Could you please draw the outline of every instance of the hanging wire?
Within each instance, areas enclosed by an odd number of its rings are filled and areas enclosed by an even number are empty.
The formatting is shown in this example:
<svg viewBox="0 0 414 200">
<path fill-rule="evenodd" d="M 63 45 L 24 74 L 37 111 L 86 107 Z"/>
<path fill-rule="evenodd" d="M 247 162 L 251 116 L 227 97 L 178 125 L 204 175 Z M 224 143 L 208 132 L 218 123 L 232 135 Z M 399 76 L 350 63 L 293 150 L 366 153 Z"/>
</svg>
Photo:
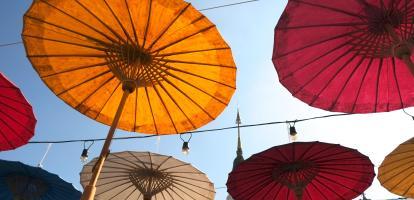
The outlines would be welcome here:
<svg viewBox="0 0 414 200">
<path fill-rule="evenodd" d="M 228 4 L 227 4 L 211 7 L 206 8 L 198 10 L 200 11 L 204 11 L 217 9 L 226 7 L 230 7 L 238 5 L 250 3 L 255 2 L 261 1 L 259 0 L 247 0 L 249 1 L 244 1 Z M 16 45 L 24 43 L 22 41 L 18 41 L 16 42 L 10 43 L 0 44 L 0 48 L 2 47 L 6 47 Z"/>
<path fill-rule="evenodd" d="M 234 3 L 228 4 L 217 6 L 212 7 L 208 8 L 201 9 L 198 11 L 203 11 L 216 9 L 220 8 L 233 6 L 238 5 L 249 3 L 256 2 L 260 0 L 249 0 L 247 1 L 238 2 Z"/>
<path fill-rule="evenodd" d="M 402 109 L 405 114 L 409 116 L 414 120 L 414 116 L 410 114 L 403 108 L 404 109 Z"/>
<path fill-rule="evenodd" d="M 273 125 L 291 123 L 295 123 L 313 120 L 320 119 L 336 117 L 352 115 L 356 115 L 354 114 L 334 114 L 330 115 L 327 115 L 314 117 L 295 120 L 287 121 L 278 121 L 262 123 L 254 124 L 241 125 L 240 128 L 256 127 Z M 55 144 L 68 143 L 72 143 L 92 141 L 96 142 L 99 141 L 103 141 L 106 139 L 104 138 L 96 138 L 94 139 L 83 139 L 52 141 L 32 141 L 28 143 L 31 144 L 38 144 L 51 143 Z M 202 130 L 186 132 L 185 133 L 181 133 L 180 136 L 183 135 L 197 133 L 215 132 L 233 129 L 237 129 L 239 127 L 237 126 L 229 126 L 231 127 L 227 127 L 211 129 Z M 143 136 L 119 137 L 113 138 L 113 140 L 119 140 L 138 139 L 142 139 L 156 137 L 159 135 L 145 135 Z"/>
<path fill-rule="evenodd" d="M 5 47 L 19 44 L 22 44 L 22 41 L 17 41 L 19 42 L 8 43 L 4 44 L 0 44 L 0 47 Z"/>
</svg>

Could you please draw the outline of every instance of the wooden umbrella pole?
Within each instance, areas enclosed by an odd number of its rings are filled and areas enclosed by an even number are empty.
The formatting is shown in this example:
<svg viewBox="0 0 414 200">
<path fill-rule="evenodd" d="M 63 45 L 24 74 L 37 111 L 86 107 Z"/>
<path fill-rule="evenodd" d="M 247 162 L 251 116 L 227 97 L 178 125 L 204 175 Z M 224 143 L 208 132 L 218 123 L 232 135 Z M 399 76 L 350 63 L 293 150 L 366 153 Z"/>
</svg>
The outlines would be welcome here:
<svg viewBox="0 0 414 200">
<path fill-rule="evenodd" d="M 119 121 L 124 107 L 128 96 L 134 90 L 125 89 L 124 87 L 124 92 L 113 121 L 110 128 L 99 158 L 93 170 L 92 178 L 90 179 L 89 183 L 85 188 L 81 198 L 81 200 L 94 200 L 94 198 L 96 191 L 96 184 L 102 169 L 104 163 L 106 158 L 109 153 L 109 148 Z"/>
<path fill-rule="evenodd" d="M 409 69 L 412 75 L 414 76 L 414 64 L 412 60 L 411 59 L 411 52 L 410 48 L 408 44 L 401 44 L 401 39 L 396 33 L 392 26 L 390 24 L 386 24 L 385 26 L 387 31 L 393 40 L 394 44 L 394 45 L 398 46 L 394 49 L 393 48 L 394 53 L 394 57 L 395 56 L 404 62 Z"/>
</svg>

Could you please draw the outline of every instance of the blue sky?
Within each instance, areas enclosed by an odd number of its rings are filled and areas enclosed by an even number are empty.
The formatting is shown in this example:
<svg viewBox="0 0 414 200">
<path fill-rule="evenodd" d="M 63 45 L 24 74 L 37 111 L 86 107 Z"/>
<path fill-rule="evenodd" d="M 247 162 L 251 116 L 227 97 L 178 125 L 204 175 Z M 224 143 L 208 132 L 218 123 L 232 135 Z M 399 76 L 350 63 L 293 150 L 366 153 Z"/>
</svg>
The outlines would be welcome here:
<svg viewBox="0 0 414 200">
<path fill-rule="evenodd" d="M 271 61 L 274 28 L 287 0 L 263 0 L 253 3 L 202 12 L 213 21 L 231 47 L 238 69 L 237 91 L 228 107 L 217 119 L 201 129 L 225 127 L 234 125 L 237 107 L 240 108 L 242 123 L 249 124 L 273 121 L 282 121 L 320 115 L 333 114 L 309 106 L 293 97 L 278 82 L 276 72 Z M 58 98 L 45 86 L 31 66 L 26 57 L 23 44 L 0 48 L 0 70 L 20 87 L 33 106 L 38 120 L 36 135 L 32 140 L 55 140 L 97 138 L 105 137 L 108 127 L 86 117 L 71 108 Z M 410 138 L 414 129 L 414 122 L 400 111 L 388 113 L 349 116 L 298 123 L 299 141 L 319 141 L 335 143 L 357 149 L 369 156 L 375 165 L 379 166 L 383 158 L 399 144 Z M 127 150 L 136 151 L 150 151 L 172 156 L 192 164 L 207 174 L 217 187 L 224 187 L 236 153 L 236 129 L 226 131 L 194 134 L 190 144 L 191 152 L 187 157 L 181 154 L 181 141 L 178 135 L 162 137 L 158 149 L 155 138 L 112 142 L 112 152 Z M 54 144 L 44 163 L 44 169 L 57 174 L 80 189 L 79 176 L 82 167 L 79 158 L 84 143 Z M 247 128 L 242 130 L 244 155 L 247 159 L 250 155 L 273 146 L 289 142 L 285 124 L 263 127 Z M 9 43 L 21 40 L 22 16 L 32 2 L 28 0 L 12 1 L 2 0 L 0 4 L 0 43 Z M 17 160 L 32 165 L 37 165 L 46 149 L 47 144 L 39 145 L 26 145 L 14 151 L 0 153 L 0 159 Z M 376 179 L 373 185 L 367 192 L 367 196 L 374 199 L 382 199 L 396 197 L 381 187 Z M 236 0 L 191 0 L 194 6 L 199 9 L 238 1 Z M 93 144 L 90 153 L 91 159 L 99 154 L 102 142 Z M 216 199 L 223 200 L 227 196 L 226 189 L 218 189 Z M 138 134 L 118 131 L 116 136 L 134 136 Z"/>
</svg>

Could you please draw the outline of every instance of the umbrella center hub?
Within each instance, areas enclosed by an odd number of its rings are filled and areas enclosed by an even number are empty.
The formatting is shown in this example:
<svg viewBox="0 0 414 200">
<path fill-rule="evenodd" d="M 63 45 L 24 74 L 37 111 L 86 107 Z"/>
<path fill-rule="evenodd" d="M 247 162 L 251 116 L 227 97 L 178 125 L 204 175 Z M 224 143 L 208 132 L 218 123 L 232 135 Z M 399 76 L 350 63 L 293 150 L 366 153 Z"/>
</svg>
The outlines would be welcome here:
<svg viewBox="0 0 414 200">
<path fill-rule="evenodd" d="M 154 62 L 154 56 L 150 52 L 145 49 L 133 44 L 125 43 L 127 44 L 118 44 L 111 47 L 106 50 L 106 56 L 105 58 L 107 62 L 109 67 L 116 77 L 123 82 L 133 82 L 136 87 L 146 87 L 156 85 L 161 81 L 163 81 L 166 74 L 166 69 L 162 68 L 160 63 Z"/>
<path fill-rule="evenodd" d="M 7 176 L 6 176 L 5 180 L 8 187 L 11 192 L 12 192 L 14 199 L 21 200 L 34 200 L 39 199 L 44 195 L 45 195 L 48 190 L 48 186 L 46 182 L 41 179 L 35 177 L 27 176 L 16 174 L 11 174 Z"/>
<path fill-rule="evenodd" d="M 143 168 L 139 169 L 135 169 L 134 171 L 130 172 L 129 177 L 131 181 L 135 186 L 144 196 L 149 197 L 155 196 L 156 194 L 165 190 L 169 188 L 173 185 L 173 179 L 170 174 L 156 169 L 146 168 Z"/>
<path fill-rule="evenodd" d="M 367 8 L 366 12 L 368 16 L 368 20 L 369 26 L 368 28 L 371 33 L 380 34 L 387 34 L 387 25 L 391 25 L 393 27 L 397 27 L 401 25 L 403 21 L 404 17 L 404 13 L 398 10 L 394 9 L 389 9 L 383 8 L 385 9 L 377 8 L 372 6 L 372 7 Z"/>
<path fill-rule="evenodd" d="M 292 162 L 278 165 L 277 167 L 273 169 L 272 176 L 275 181 L 281 183 L 287 187 L 295 191 L 300 191 L 304 188 L 315 178 L 318 173 L 317 165 L 310 161 L 296 161 Z"/>
</svg>

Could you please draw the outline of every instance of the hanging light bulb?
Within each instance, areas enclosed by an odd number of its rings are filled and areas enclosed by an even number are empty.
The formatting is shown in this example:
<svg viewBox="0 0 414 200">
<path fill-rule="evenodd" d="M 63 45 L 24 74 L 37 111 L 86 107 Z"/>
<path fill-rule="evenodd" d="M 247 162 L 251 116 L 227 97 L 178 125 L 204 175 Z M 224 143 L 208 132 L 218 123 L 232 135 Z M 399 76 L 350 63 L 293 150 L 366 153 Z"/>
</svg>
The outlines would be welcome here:
<svg viewBox="0 0 414 200">
<path fill-rule="evenodd" d="M 182 152 L 184 155 L 188 155 L 190 151 L 189 144 L 190 141 L 192 137 L 192 135 L 190 132 L 190 137 L 187 141 L 183 139 L 182 135 L 184 134 L 180 134 L 180 137 L 183 142 L 182 148 Z"/>
<path fill-rule="evenodd" d="M 80 159 L 82 164 L 85 164 L 88 160 L 88 150 L 87 149 L 83 149 Z"/>
<path fill-rule="evenodd" d="M 289 123 L 289 135 L 290 141 L 294 141 L 293 142 L 297 140 L 297 132 L 295 127 L 295 123 L 294 121 L 293 125 L 290 125 Z"/>
<path fill-rule="evenodd" d="M 87 141 L 84 142 L 84 147 L 80 157 L 81 163 L 84 164 L 88 161 L 88 152 L 91 147 L 94 143 L 94 141 L 90 141 L 92 142 L 86 149 L 86 145 Z"/>
<path fill-rule="evenodd" d="M 184 142 L 182 148 L 182 152 L 184 155 L 188 155 L 190 150 L 189 145 L 189 143 L 188 142 Z"/>
</svg>

